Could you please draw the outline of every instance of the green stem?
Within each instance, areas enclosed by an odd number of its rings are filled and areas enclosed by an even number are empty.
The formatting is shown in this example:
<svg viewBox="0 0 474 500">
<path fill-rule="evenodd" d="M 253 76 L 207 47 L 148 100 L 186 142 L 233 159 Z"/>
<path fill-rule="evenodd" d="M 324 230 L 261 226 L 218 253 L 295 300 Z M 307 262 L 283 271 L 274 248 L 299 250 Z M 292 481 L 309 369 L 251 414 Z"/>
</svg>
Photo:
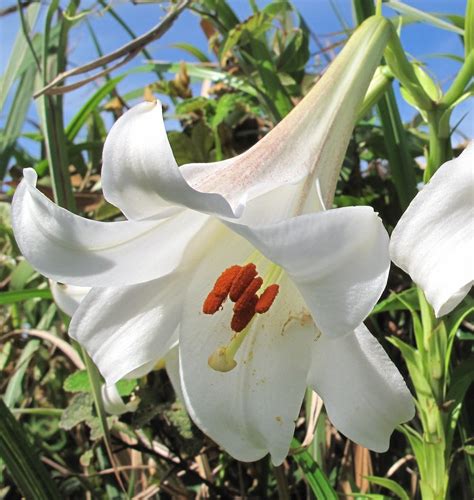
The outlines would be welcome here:
<svg viewBox="0 0 474 500">
<path fill-rule="evenodd" d="M 440 166 L 452 157 L 450 138 L 440 134 L 439 122 L 443 109 L 438 108 L 428 113 L 429 143 L 429 148 L 427 166 L 424 176 L 424 183 L 428 182 Z"/>
<path fill-rule="evenodd" d="M 74 210 L 75 206 L 75 201 L 68 170 L 69 165 L 64 130 L 62 108 L 62 100 L 60 96 L 55 97 L 46 95 L 40 98 L 43 120 L 46 149 L 55 200 L 60 206 Z M 51 50 L 49 41 L 53 17 L 59 7 L 59 0 L 53 0 L 47 12 L 43 40 L 42 68 L 43 72 L 43 84 L 47 85 L 49 78 L 48 64 Z M 65 59 L 64 54 L 66 50 L 68 28 L 63 26 L 61 33 L 56 60 L 56 71 L 65 66 Z M 69 23 L 66 19 L 61 23 Z M 74 4 L 73 8 L 78 7 Z"/>
<path fill-rule="evenodd" d="M 17 409 L 13 409 L 11 410 L 14 415 L 32 415 L 53 416 L 61 416 L 64 411 L 63 409 L 51 408 L 21 408 Z"/>
<path fill-rule="evenodd" d="M 441 100 L 440 103 L 448 107 L 454 103 L 458 99 L 462 96 L 466 87 L 471 80 L 474 74 L 474 52 L 471 52 L 467 57 L 464 62 L 464 63 L 459 71 L 450 87 Z"/>
</svg>

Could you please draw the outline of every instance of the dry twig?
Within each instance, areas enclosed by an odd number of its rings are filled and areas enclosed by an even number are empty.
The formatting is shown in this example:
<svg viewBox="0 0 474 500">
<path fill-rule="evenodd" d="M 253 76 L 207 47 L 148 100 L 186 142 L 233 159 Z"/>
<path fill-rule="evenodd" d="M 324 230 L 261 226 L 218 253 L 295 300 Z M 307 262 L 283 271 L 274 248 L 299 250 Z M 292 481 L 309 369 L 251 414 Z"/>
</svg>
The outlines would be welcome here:
<svg viewBox="0 0 474 500">
<path fill-rule="evenodd" d="M 47 85 L 34 94 L 35 99 L 44 94 L 52 95 L 59 94 L 63 94 L 76 89 L 106 74 L 124 64 L 137 55 L 146 45 L 159 38 L 169 29 L 180 14 L 189 4 L 191 0 L 183 0 L 178 4 L 168 13 L 162 21 L 146 33 L 110 53 L 96 59 L 79 67 L 63 72 L 56 77 Z M 79 75 L 110 63 L 120 58 L 124 58 L 122 60 L 110 67 L 90 77 L 70 85 L 58 87 L 58 84 L 67 78 L 72 76 Z"/>
</svg>

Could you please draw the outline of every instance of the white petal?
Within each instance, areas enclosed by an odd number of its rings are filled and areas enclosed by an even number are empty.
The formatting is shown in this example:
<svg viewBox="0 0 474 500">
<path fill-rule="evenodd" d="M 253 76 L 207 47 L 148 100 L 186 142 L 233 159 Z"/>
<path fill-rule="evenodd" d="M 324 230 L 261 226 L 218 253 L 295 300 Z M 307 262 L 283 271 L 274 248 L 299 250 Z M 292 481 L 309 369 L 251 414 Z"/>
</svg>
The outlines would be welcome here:
<svg viewBox="0 0 474 500">
<path fill-rule="evenodd" d="M 412 398 L 399 372 L 378 342 L 363 324 L 353 332 L 335 339 L 323 334 L 313 346 L 311 369 L 308 375 L 308 382 L 323 400 L 330 420 L 338 430 L 357 443 L 375 451 L 382 452 L 388 449 L 390 436 L 396 426 L 413 418 L 415 410 Z"/>
<path fill-rule="evenodd" d="M 199 192 L 186 182 L 175 160 L 168 140 L 163 122 L 161 105 L 158 101 L 154 103 L 144 102 L 127 111 L 112 127 L 104 145 L 102 176 L 102 186 L 106 199 L 120 208 L 129 219 L 141 219 L 162 215 L 164 210 L 173 211 L 179 204 L 203 212 L 234 218 L 234 211 L 225 198 L 217 194 Z M 236 211 L 241 210 L 237 206 Z"/>
<path fill-rule="evenodd" d="M 102 397 L 105 409 L 107 413 L 115 415 L 120 415 L 131 411 L 135 411 L 137 404 L 132 402 L 125 404 L 116 387 L 114 384 L 110 385 L 102 384 Z"/>
<path fill-rule="evenodd" d="M 165 357 L 165 365 L 167 374 L 170 380 L 177 397 L 181 402 L 184 402 L 184 398 L 182 390 L 181 385 L 179 370 L 179 348 L 177 344 L 171 348 Z"/>
<path fill-rule="evenodd" d="M 112 384 L 123 378 L 137 376 L 149 371 L 160 358 L 164 357 L 176 340 L 173 335 L 180 320 L 183 292 L 187 282 L 186 276 L 174 274 L 142 284 L 118 288 L 95 288 L 91 290 L 78 309 L 70 324 L 69 335 L 85 347 L 106 380 L 107 384 Z"/>
<path fill-rule="evenodd" d="M 233 303 L 226 302 L 222 309 L 212 316 L 201 314 L 202 302 L 212 287 L 214 279 L 209 279 L 209 269 L 215 269 L 217 273 L 235 263 L 242 263 L 227 253 L 237 249 L 247 250 L 247 256 L 251 250 L 238 236 L 230 234 L 227 243 L 227 252 L 214 252 L 201 265 L 189 286 L 184 307 L 179 339 L 181 382 L 184 397 L 189 413 L 199 427 L 237 459 L 244 461 L 256 460 L 270 453 L 274 464 L 280 464 L 287 454 L 294 429 L 294 421 L 298 415 L 305 390 L 305 382 L 309 361 L 310 345 L 314 338 L 315 328 L 298 292 L 288 279 L 281 283 L 281 291 L 269 312 L 254 319 L 249 333 L 236 355 L 237 367 L 226 373 L 218 372 L 209 367 L 208 358 L 217 348 L 229 342 L 232 334 L 230 327 Z M 260 258 L 256 266 L 264 277 L 266 259 Z"/>
<path fill-rule="evenodd" d="M 136 222 L 129 221 L 104 223 L 86 219 L 75 215 L 56 205 L 35 188 L 36 174 L 33 169 L 26 169 L 24 173 L 25 177 L 17 189 L 12 203 L 12 219 L 15 236 L 22 253 L 37 270 L 56 281 L 82 286 L 115 286 L 142 282 L 162 276 L 171 272 L 180 265 L 186 246 L 209 220 L 207 216 L 196 212 L 184 210 L 165 220 Z"/>
<path fill-rule="evenodd" d="M 407 272 L 411 277 L 424 291 L 427 299 L 433 307 L 437 317 L 447 314 L 457 306 L 469 291 L 474 280 L 474 142 L 458 158 L 442 165 L 429 182 L 413 200 L 392 233 L 390 251 L 393 262 Z"/>
<path fill-rule="evenodd" d="M 84 298 L 91 289 L 88 287 L 81 287 L 60 283 L 50 280 L 50 288 L 56 305 L 65 313 L 71 317 L 75 312 Z"/>
<path fill-rule="evenodd" d="M 241 234 L 251 242 L 267 257 L 284 268 L 292 278 L 303 296 L 316 324 L 320 330 L 328 335 L 342 335 L 355 329 L 371 311 L 385 287 L 390 264 L 388 252 L 388 236 L 381 221 L 370 207 L 348 207 L 319 213 L 307 214 L 266 226 L 244 226 L 239 224 L 229 223 L 229 227 Z"/>
</svg>

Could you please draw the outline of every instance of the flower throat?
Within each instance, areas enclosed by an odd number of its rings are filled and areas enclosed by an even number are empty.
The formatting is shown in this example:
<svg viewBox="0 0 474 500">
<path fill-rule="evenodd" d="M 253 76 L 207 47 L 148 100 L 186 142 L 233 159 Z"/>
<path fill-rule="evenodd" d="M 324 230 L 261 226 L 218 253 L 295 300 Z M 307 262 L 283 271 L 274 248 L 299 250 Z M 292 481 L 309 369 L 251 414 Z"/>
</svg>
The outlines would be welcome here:
<svg viewBox="0 0 474 500">
<path fill-rule="evenodd" d="M 250 263 L 244 266 L 235 265 L 228 268 L 219 276 L 210 292 L 204 301 L 202 309 L 203 313 L 212 315 L 219 311 L 228 297 L 234 302 L 233 313 L 230 326 L 234 333 L 230 343 L 227 347 L 221 347 L 209 357 L 209 366 L 219 371 L 230 371 L 236 364 L 233 356 L 247 334 L 244 331 L 256 314 L 263 314 L 269 310 L 279 292 L 279 284 L 272 284 L 267 286 L 260 296 L 256 295 L 263 285 L 263 280 L 258 274 L 255 264 Z"/>
</svg>

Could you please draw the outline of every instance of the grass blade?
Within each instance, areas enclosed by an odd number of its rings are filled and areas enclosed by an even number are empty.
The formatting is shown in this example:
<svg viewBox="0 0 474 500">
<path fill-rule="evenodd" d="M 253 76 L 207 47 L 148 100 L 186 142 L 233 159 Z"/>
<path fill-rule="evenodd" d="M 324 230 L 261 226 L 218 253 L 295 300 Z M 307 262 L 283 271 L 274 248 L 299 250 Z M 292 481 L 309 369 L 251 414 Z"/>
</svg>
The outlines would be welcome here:
<svg viewBox="0 0 474 500">
<path fill-rule="evenodd" d="M 462 36 L 464 35 L 464 30 L 449 22 L 445 21 L 434 15 L 430 14 L 398 1 L 392 0 L 385 3 L 385 5 L 402 14 L 404 14 L 417 21 L 432 25 L 438 28 L 453 32 Z"/>
<path fill-rule="evenodd" d="M 33 298 L 37 298 L 52 299 L 52 295 L 50 289 L 26 289 L 22 290 L 9 291 L 0 293 L 0 305 L 5 305 L 12 304 Z"/>
<path fill-rule="evenodd" d="M 293 457 L 301 469 L 312 491 L 317 498 L 328 500 L 338 500 L 338 495 L 331 485 L 328 478 L 320 467 L 307 450 L 300 451 L 296 450 Z M 292 441 L 292 448 L 300 448 L 301 444 L 294 438 Z"/>
<path fill-rule="evenodd" d="M 7 407 L 4 402 L 0 398 L 0 420 L 2 423 L 2 432 L 0 432 L 0 455 L 4 460 L 11 475 L 17 485 L 25 497 L 30 500 L 56 500 L 61 498 L 58 489 L 30 443 L 25 436 L 25 431 L 21 425 L 16 420 Z"/>
<path fill-rule="evenodd" d="M 40 341 L 35 339 L 28 342 L 22 350 L 21 355 L 16 365 L 15 372 L 9 381 L 7 388 L 4 395 L 4 403 L 10 408 L 14 406 L 21 397 L 23 392 L 22 389 L 22 382 L 30 361 L 40 345 Z"/>
<path fill-rule="evenodd" d="M 87 120 L 90 115 L 94 112 L 101 102 L 117 85 L 125 76 L 118 76 L 108 81 L 90 98 L 73 118 L 66 128 L 66 136 L 68 140 L 72 142 L 76 137 L 80 130 Z"/>
<path fill-rule="evenodd" d="M 30 104 L 34 88 L 34 83 L 36 71 L 35 67 L 32 67 L 24 73 L 16 90 L 14 98 L 7 117 L 6 124 L 0 139 L 0 178 L 3 178 L 6 172 L 8 164 L 13 152 L 13 147 L 21 132 Z"/>
<path fill-rule="evenodd" d="M 19 31 L 14 44 L 7 67 L 0 81 L 0 109 L 3 109 L 6 98 L 12 85 L 19 75 L 23 62 L 29 51 L 26 35 L 21 31 Z M 39 2 L 28 6 L 26 17 L 29 26 L 33 26 L 35 23 L 40 11 L 41 3 Z"/>
<path fill-rule="evenodd" d="M 410 155 L 408 148 L 408 142 L 391 84 L 387 89 L 384 96 L 377 102 L 377 108 L 384 134 L 383 134 L 393 182 L 396 190 L 401 210 L 405 211 L 411 201 L 417 193 L 417 184 L 414 166 L 414 162 Z M 358 23 L 374 14 L 374 6 L 372 0 L 353 0 L 354 10 Z"/>
</svg>

